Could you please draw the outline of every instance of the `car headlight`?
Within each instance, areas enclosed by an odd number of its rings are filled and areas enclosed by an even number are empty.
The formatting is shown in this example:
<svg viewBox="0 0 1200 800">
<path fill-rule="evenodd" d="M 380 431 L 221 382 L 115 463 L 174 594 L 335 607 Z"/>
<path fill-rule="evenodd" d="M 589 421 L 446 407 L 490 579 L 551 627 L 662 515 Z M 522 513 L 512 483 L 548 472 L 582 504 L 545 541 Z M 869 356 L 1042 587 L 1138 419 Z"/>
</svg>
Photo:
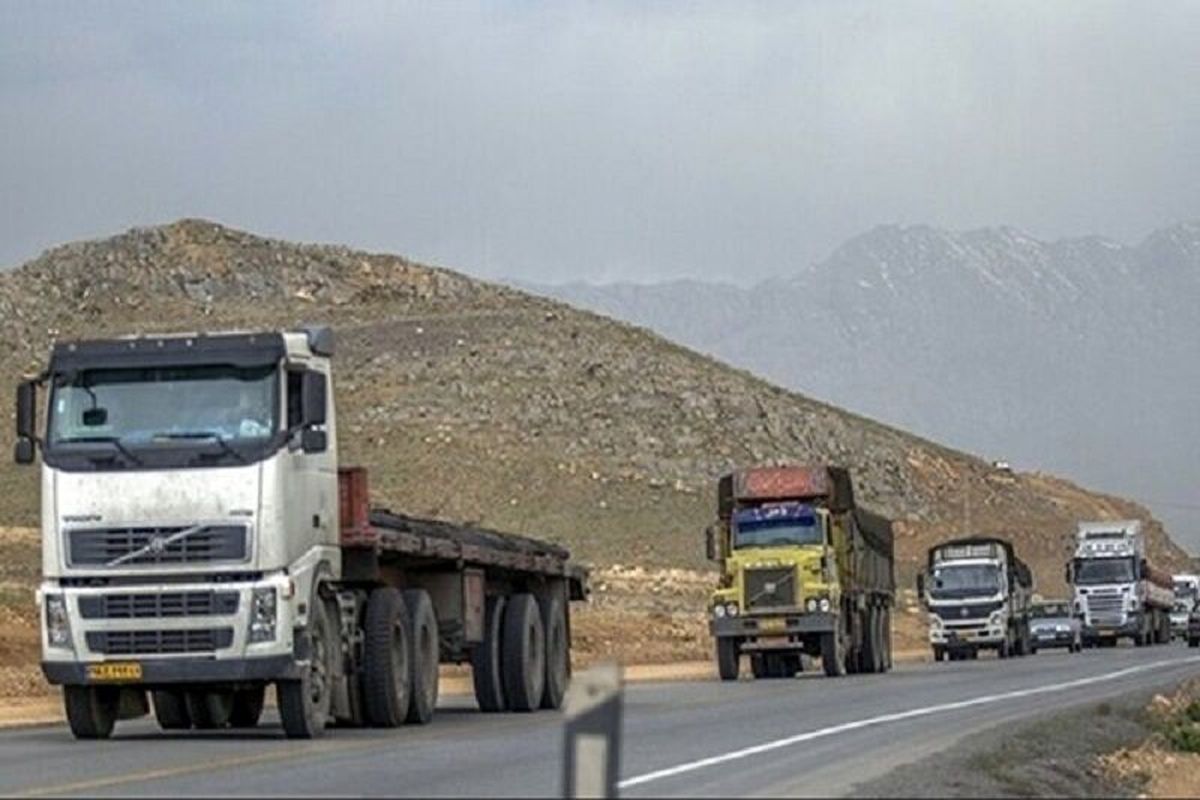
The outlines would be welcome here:
<svg viewBox="0 0 1200 800">
<path fill-rule="evenodd" d="M 718 604 L 713 607 L 712 612 L 714 617 L 719 618 L 723 618 L 726 614 L 726 610 L 724 605 Z"/>
<path fill-rule="evenodd" d="M 806 611 L 812 613 L 817 611 L 818 605 L 818 601 L 814 598 L 809 598 L 806 602 L 805 609 L 806 607 Z"/>
<path fill-rule="evenodd" d="M 51 646 L 62 647 L 68 647 L 71 643 L 70 625 L 65 598 L 61 595 L 46 595 L 44 599 L 45 609 L 45 620 L 48 642 Z"/>
<path fill-rule="evenodd" d="M 1056 631 L 1065 633 L 1070 631 L 1071 629 L 1069 625 L 1061 624 L 1056 626 Z"/>
<path fill-rule="evenodd" d="M 823 612 L 828 612 L 831 606 L 828 598 L 821 598 L 819 604 L 820 610 Z"/>
<path fill-rule="evenodd" d="M 253 590 L 249 632 L 249 639 L 250 643 L 273 641 L 276 636 L 277 604 L 277 592 L 275 587 L 261 587 Z"/>
<path fill-rule="evenodd" d="M 737 602 L 730 602 L 726 604 L 725 609 L 728 616 L 733 617 L 737 617 L 739 613 L 739 608 Z"/>
</svg>

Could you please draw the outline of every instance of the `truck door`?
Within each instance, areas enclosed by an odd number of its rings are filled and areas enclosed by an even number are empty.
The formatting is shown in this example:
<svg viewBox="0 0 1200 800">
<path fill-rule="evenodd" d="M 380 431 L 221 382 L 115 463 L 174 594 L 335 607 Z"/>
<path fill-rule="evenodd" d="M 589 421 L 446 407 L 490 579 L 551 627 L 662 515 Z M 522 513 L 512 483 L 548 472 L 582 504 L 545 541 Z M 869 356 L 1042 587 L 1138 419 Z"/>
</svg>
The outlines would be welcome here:
<svg viewBox="0 0 1200 800">
<path fill-rule="evenodd" d="M 287 445 L 287 467 L 294 490 L 288 492 L 285 516 L 289 538 L 295 543 L 290 551 L 297 556 L 315 546 L 337 544 L 336 461 L 332 397 L 328 389 L 328 375 L 309 367 L 298 366 L 288 368 L 286 395 L 288 429 L 294 431 Z M 313 382 L 318 377 L 325 383 L 324 412 L 319 423 L 307 423 L 304 417 L 313 411 L 305 408 L 305 381 Z"/>
</svg>

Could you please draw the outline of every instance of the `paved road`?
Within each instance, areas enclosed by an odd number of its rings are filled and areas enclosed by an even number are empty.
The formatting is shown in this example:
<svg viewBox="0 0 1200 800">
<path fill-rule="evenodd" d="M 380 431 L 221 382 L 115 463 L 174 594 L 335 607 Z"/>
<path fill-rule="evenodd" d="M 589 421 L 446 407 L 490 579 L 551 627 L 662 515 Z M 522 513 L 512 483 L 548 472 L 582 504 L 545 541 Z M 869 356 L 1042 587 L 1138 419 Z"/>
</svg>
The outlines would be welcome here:
<svg viewBox="0 0 1200 800">
<path fill-rule="evenodd" d="M 1200 655 L 1179 645 L 1144 649 L 1092 650 L 1079 655 L 1046 653 L 1030 658 L 905 666 L 888 675 L 829 680 L 812 674 L 792 680 L 722 684 L 715 682 L 633 685 L 627 690 L 622 790 L 628 796 L 828 795 L 849 791 L 856 783 L 881 776 L 895 766 L 944 749 L 970 733 L 1054 709 L 1174 683 L 1200 670 Z M 388 732 L 340 729 L 311 744 L 285 741 L 271 721 L 250 735 L 230 733 L 163 735 L 149 722 L 122 722 L 114 741 L 90 744 L 75 742 L 61 725 L 0 732 L 0 794 L 144 795 L 369 794 L 429 796 L 553 795 L 558 791 L 561 723 L 558 714 L 484 716 L 476 712 L 469 697 L 444 700 L 433 725 Z"/>
</svg>

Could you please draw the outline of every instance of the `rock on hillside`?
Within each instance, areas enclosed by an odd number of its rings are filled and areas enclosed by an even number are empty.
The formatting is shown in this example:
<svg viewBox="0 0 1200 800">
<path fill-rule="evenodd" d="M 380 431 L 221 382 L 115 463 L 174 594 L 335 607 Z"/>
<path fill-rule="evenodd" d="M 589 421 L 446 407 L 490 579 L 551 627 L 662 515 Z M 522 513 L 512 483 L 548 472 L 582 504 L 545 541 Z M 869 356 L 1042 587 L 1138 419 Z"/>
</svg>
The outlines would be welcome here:
<svg viewBox="0 0 1200 800">
<path fill-rule="evenodd" d="M 907 581 L 927 544 L 965 529 L 1010 534 L 1034 566 L 1048 591 L 1059 590 L 1068 538 L 1078 517 L 1148 516 L 1144 509 L 1042 475 L 1000 475 L 978 459 L 781 389 L 638 329 L 554 302 L 385 255 L 268 240 L 202 221 L 186 220 L 160 227 L 136 229 L 110 239 L 62 246 L 0 278 L 0 361 L 6 385 L 40 364 L 54 338 L 182 329 L 268 328 L 316 321 L 334 324 L 339 334 L 338 396 L 344 461 L 369 465 L 376 494 L 395 508 L 516 530 L 563 541 L 586 561 L 687 567 L 702 565 L 701 529 L 710 520 L 714 476 L 737 464 L 783 460 L 842 463 L 852 467 L 865 499 L 900 521 L 901 576 Z M 34 473 L 6 465 L 0 469 L 0 521 L 29 524 L 37 510 Z M 1182 565 L 1184 557 L 1155 522 L 1150 524 L 1152 551 L 1167 564 Z"/>
</svg>

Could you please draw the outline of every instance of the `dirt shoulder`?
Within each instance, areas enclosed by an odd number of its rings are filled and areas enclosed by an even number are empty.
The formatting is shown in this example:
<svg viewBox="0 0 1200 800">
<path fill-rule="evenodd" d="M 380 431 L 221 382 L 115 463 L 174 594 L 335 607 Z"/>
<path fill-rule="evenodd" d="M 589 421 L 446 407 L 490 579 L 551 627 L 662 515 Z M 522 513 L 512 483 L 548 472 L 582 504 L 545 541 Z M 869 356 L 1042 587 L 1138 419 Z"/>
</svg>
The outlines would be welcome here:
<svg viewBox="0 0 1200 800">
<path fill-rule="evenodd" d="M 1002 726 L 972 735 L 946 751 L 896 769 L 881 778 L 855 787 L 853 795 L 868 797 L 1122 797 L 1198 795 L 1200 771 L 1193 771 L 1189 790 L 1172 781 L 1179 769 L 1175 762 L 1165 762 L 1163 752 L 1146 750 L 1145 742 L 1155 737 L 1161 722 L 1152 705 L 1162 698 L 1148 689 L 1113 700 L 1086 704 L 1061 712 L 1047 714 L 1027 722 Z M 1168 790 L 1160 794 L 1152 785 L 1159 775 L 1160 785 Z M 1118 754 L 1119 762 L 1114 766 L 1114 754 Z"/>
</svg>

